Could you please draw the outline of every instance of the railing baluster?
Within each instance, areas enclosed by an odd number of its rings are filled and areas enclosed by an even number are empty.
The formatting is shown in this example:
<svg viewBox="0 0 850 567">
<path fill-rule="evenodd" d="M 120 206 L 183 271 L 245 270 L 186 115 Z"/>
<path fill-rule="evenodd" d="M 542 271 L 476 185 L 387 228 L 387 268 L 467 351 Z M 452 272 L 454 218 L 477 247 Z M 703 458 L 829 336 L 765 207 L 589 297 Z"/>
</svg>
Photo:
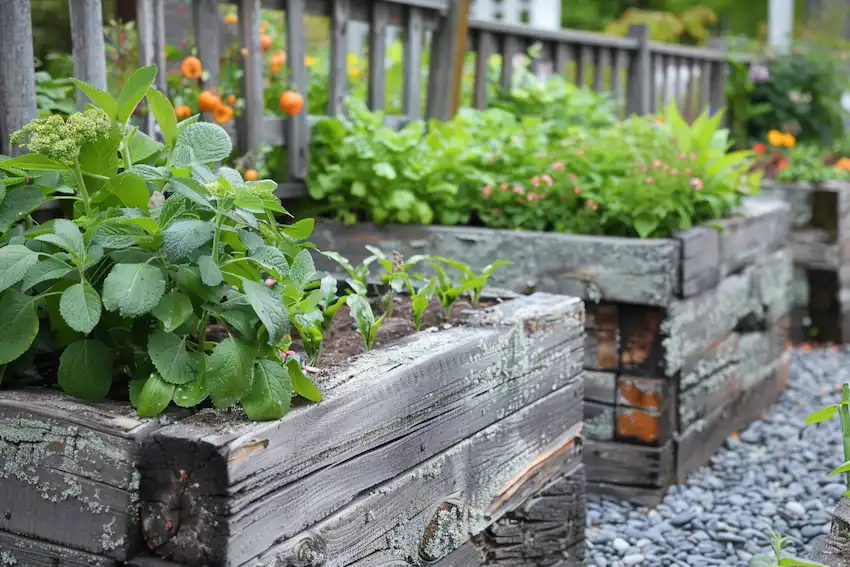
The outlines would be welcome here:
<svg viewBox="0 0 850 567">
<path fill-rule="evenodd" d="M 491 55 L 495 50 L 495 38 L 490 32 L 478 32 L 476 39 L 476 57 L 473 100 L 473 104 L 476 108 L 483 109 L 487 107 L 487 95 L 489 68 L 489 60 Z"/>
<path fill-rule="evenodd" d="M 587 86 L 588 82 L 588 74 L 589 68 L 593 61 L 593 47 L 584 44 L 579 47 L 579 56 L 577 61 L 576 74 L 576 84 L 580 86 Z"/>
<path fill-rule="evenodd" d="M 681 100 L 681 59 L 673 55 L 670 59 L 672 67 L 672 94 L 671 92 L 672 99 L 677 107 L 680 108 Z"/>
<path fill-rule="evenodd" d="M 154 0 L 137 0 L 137 34 L 139 66 L 148 66 L 155 63 L 155 23 Z M 142 121 L 142 131 L 149 135 L 153 135 L 154 131 L 154 118 L 152 112 L 147 112 Z"/>
<path fill-rule="evenodd" d="M 306 98 L 307 90 L 307 77 L 305 61 L 306 51 L 304 29 L 304 12 L 305 0 L 287 0 L 286 23 L 286 31 L 288 62 L 293 89 Z M 286 140 L 289 175 L 291 179 L 302 180 L 307 177 L 308 141 L 309 134 L 307 121 L 308 111 L 305 103 L 304 109 L 299 113 L 286 119 Z"/>
<path fill-rule="evenodd" d="M 103 90 L 107 90 L 104 36 L 102 22 L 102 8 L 100 0 L 72 0 L 69 5 L 71 26 L 71 34 L 73 47 L 74 75 L 79 79 L 92 84 Z M 76 98 L 78 108 L 82 111 L 89 99 L 81 90 L 77 89 Z"/>
<path fill-rule="evenodd" d="M 626 52 L 620 49 L 615 49 L 614 54 L 614 59 L 612 71 L 612 95 L 617 103 L 618 113 L 621 105 L 620 103 L 623 96 L 623 76 L 626 71 L 628 63 L 627 59 L 628 55 Z"/>
<path fill-rule="evenodd" d="M 683 115 L 688 120 L 692 120 L 695 115 L 693 111 L 696 83 L 694 72 L 694 64 L 693 60 L 689 58 L 684 58 L 684 67 L 686 71 L 687 80 L 686 85 L 686 91 L 685 100 L 683 106 Z"/>
<path fill-rule="evenodd" d="M 14 156 L 23 153 L 19 148 L 11 148 L 8 136 L 38 116 L 35 97 L 35 77 L 30 1 L 13 2 L 0 0 L 0 135 L 0 153 Z"/>
<path fill-rule="evenodd" d="M 196 41 L 198 56 L 207 75 L 205 87 L 212 90 L 217 84 L 220 71 L 220 30 L 218 6 L 218 0 L 193 0 L 193 24 Z M 212 116 L 206 112 L 201 114 L 204 120 L 212 121 Z"/>
<path fill-rule="evenodd" d="M 423 48 L 424 23 L 421 9 L 416 7 L 407 7 L 406 35 L 404 46 L 404 77 L 403 112 L 411 120 L 420 118 L 422 111 L 421 94 L 421 71 Z"/>
<path fill-rule="evenodd" d="M 726 73 L 727 63 L 725 59 L 711 63 L 711 78 L 709 99 L 711 107 L 716 110 L 726 106 Z M 725 52 L 726 48 L 725 40 L 721 39 L 711 39 L 709 46 L 717 50 Z M 728 120 L 728 113 L 724 115 L 722 122 L 725 124 Z"/>
<path fill-rule="evenodd" d="M 344 111 L 344 105 L 347 87 L 348 26 L 350 15 L 350 0 L 332 0 L 330 60 L 329 91 L 329 98 L 328 115 L 333 116 L 341 116 Z"/>
<path fill-rule="evenodd" d="M 630 26 L 629 36 L 637 40 L 637 50 L 630 58 L 628 77 L 626 114 L 648 114 L 651 110 L 651 93 L 650 89 L 652 68 L 651 63 L 651 54 L 648 41 L 648 30 L 645 24 Z"/>
<path fill-rule="evenodd" d="M 500 83 L 502 88 L 507 90 L 512 89 L 514 69 L 514 57 L 521 52 L 520 43 L 519 38 L 513 35 L 508 35 L 503 36 L 502 51 L 502 63 Z"/>
<path fill-rule="evenodd" d="M 611 54 L 609 48 L 600 47 L 597 51 L 595 61 L 593 85 L 593 90 L 597 92 L 603 92 L 605 89 L 605 76 L 610 65 Z"/>
<path fill-rule="evenodd" d="M 264 114 L 262 72 L 262 57 L 260 49 L 260 31 L 261 11 L 260 0 L 240 0 L 238 12 L 239 24 L 239 44 L 244 49 L 243 56 L 243 65 L 242 92 L 245 103 L 238 134 L 238 142 L 242 153 L 255 152 L 263 142 L 263 122 Z"/>
<path fill-rule="evenodd" d="M 155 85 L 160 91 L 165 92 L 167 87 L 166 49 L 165 26 L 165 0 L 154 0 L 154 58 L 154 63 L 156 64 L 158 72 L 155 81 Z"/>
<path fill-rule="evenodd" d="M 388 7 L 386 3 L 381 1 L 375 1 L 372 6 L 371 21 L 369 33 L 369 107 L 374 110 L 381 110 L 385 107 L 386 75 L 386 53 L 387 31 L 389 20 Z"/>
<path fill-rule="evenodd" d="M 556 73 L 566 78 L 568 74 L 567 66 L 570 61 L 574 60 L 573 49 L 569 44 L 563 43 L 558 43 L 555 52 L 555 65 Z"/>
</svg>

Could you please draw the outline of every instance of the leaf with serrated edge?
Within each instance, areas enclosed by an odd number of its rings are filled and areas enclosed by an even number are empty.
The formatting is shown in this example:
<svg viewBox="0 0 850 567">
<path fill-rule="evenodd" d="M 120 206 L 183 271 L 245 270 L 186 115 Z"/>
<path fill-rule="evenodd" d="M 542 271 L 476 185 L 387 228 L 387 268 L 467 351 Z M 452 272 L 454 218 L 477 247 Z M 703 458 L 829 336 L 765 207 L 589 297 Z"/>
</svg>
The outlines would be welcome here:
<svg viewBox="0 0 850 567">
<path fill-rule="evenodd" d="M 190 146 L 194 153 L 195 161 L 202 163 L 216 162 L 228 158 L 232 152 L 232 140 L 223 128 L 215 124 L 204 122 L 197 122 L 186 127 L 179 133 L 177 146 Z"/>
<path fill-rule="evenodd" d="M 193 312 L 193 306 L 190 299 L 184 294 L 178 291 L 171 291 L 163 297 L 161 301 L 152 309 L 151 314 L 161 322 L 165 331 L 170 333 L 182 325 L 190 316 Z"/>
<path fill-rule="evenodd" d="M 108 347 L 103 343 L 97 340 L 83 339 L 70 344 L 63 352 L 60 358 L 58 373 L 58 381 L 63 391 L 73 396 L 90 401 L 102 401 L 108 393 L 112 384 L 112 377 L 113 357 Z"/>
<path fill-rule="evenodd" d="M 320 391 L 304 373 L 299 360 L 295 358 L 289 358 L 285 364 L 292 382 L 294 391 L 300 396 L 310 401 L 317 402 L 321 401 L 322 395 Z"/>
<path fill-rule="evenodd" d="M 17 245 L 13 244 L 0 248 L 0 292 L 1 292 L 13 286 L 23 279 L 29 270 L 33 266 L 37 263 L 39 258 L 37 253 L 23 245 Z"/>
<path fill-rule="evenodd" d="M 290 271 L 285 255 L 276 248 L 266 245 L 261 245 L 251 254 L 250 259 L 262 267 L 269 271 L 282 280 L 288 278 Z"/>
<path fill-rule="evenodd" d="M 100 320 L 102 310 L 100 298 L 97 293 L 89 284 L 77 283 L 64 290 L 60 299 L 60 313 L 70 328 L 84 334 L 90 333 Z"/>
<path fill-rule="evenodd" d="M 256 353 L 251 345 L 234 338 L 229 337 L 217 344 L 208 359 L 206 378 L 206 384 L 214 403 L 217 408 L 224 408 L 235 404 L 251 391 L 253 380 L 253 364 Z"/>
<path fill-rule="evenodd" d="M 121 315 L 127 317 L 136 317 L 148 312 L 158 304 L 164 294 L 166 282 L 160 269 L 150 264 L 116 264 L 112 269 L 104 282 L 103 289 L 103 306 L 110 311 L 119 310 Z"/>
<path fill-rule="evenodd" d="M 242 400 L 241 404 L 248 418 L 255 421 L 262 421 L 278 419 L 284 416 L 290 410 L 293 389 L 291 380 L 287 370 L 281 363 L 265 359 L 257 361 L 254 366 L 254 380 L 251 392 Z"/>
<path fill-rule="evenodd" d="M 191 382 L 198 377 L 199 354 L 187 350 L 188 335 L 182 337 L 157 329 L 151 333 L 148 343 L 148 353 L 155 367 L 165 381 L 177 385 Z"/>
<path fill-rule="evenodd" d="M 206 255 L 199 257 L 198 262 L 202 281 L 206 286 L 215 287 L 222 283 L 223 279 L 222 273 L 221 271 L 214 261 L 211 256 Z"/>
<path fill-rule="evenodd" d="M 274 347 L 289 330 L 289 316 L 280 296 L 276 296 L 269 288 L 263 284 L 243 279 L 243 288 L 250 304 L 268 332 L 269 336 L 268 343 Z"/>
<path fill-rule="evenodd" d="M 172 399 L 175 390 L 175 386 L 165 381 L 158 375 L 154 373 L 146 380 L 142 389 L 139 395 L 137 411 L 140 417 L 154 417 L 162 413 L 168 406 Z"/>
<path fill-rule="evenodd" d="M 185 258 L 195 250 L 206 244 L 213 238 L 215 229 L 211 223 L 197 219 L 180 219 L 170 224 L 164 231 L 162 247 L 167 256 L 174 260 Z"/>
<path fill-rule="evenodd" d="M 50 257 L 46 257 L 38 262 L 27 271 L 23 279 L 22 286 L 23 291 L 30 289 L 36 285 L 43 282 L 63 278 L 74 270 L 70 265 L 56 258 Z"/>
<path fill-rule="evenodd" d="M 312 257 L 308 250 L 301 250 L 293 260 L 289 273 L 290 280 L 299 290 L 303 290 L 316 274 L 316 272 Z"/>
<path fill-rule="evenodd" d="M 21 293 L 13 289 L 9 289 L 0 298 L 0 339 L 0 364 L 5 364 L 18 358 L 29 348 L 38 333 L 39 323 L 35 308 L 38 298 Z"/>
</svg>

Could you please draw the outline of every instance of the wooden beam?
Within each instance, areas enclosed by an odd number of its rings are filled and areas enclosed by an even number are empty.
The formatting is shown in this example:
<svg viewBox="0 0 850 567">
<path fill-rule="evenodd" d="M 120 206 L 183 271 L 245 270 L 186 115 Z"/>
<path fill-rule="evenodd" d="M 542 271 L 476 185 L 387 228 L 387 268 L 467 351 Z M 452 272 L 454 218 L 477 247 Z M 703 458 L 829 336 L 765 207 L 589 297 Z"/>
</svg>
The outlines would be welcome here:
<svg viewBox="0 0 850 567">
<path fill-rule="evenodd" d="M 9 135 L 37 116 L 35 96 L 34 62 L 30 0 L 5 0 L 0 2 L 0 153 L 16 155 L 22 152 L 10 148 Z"/>
</svg>

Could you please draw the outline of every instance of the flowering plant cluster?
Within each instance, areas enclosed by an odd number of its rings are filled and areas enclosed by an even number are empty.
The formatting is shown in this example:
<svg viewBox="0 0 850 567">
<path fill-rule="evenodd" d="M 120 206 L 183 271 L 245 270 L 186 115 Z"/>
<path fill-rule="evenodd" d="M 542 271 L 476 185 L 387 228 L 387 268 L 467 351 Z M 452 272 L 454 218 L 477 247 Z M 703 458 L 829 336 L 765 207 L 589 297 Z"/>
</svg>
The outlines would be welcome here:
<svg viewBox="0 0 850 567">
<path fill-rule="evenodd" d="M 764 171 L 765 177 L 782 182 L 809 181 L 813 182 L 831 180 L 850 179 L 850 157 L 844 156 L 841 147 L 836 147 L 837 151 L 829 151 L 818 145 L 809 143 L 797 145 L 795 135 L 777 130 L 768 131 L 766 142 L 758 142 L 752 147 L 758 159 L 753 167 Z"/>
</svg>

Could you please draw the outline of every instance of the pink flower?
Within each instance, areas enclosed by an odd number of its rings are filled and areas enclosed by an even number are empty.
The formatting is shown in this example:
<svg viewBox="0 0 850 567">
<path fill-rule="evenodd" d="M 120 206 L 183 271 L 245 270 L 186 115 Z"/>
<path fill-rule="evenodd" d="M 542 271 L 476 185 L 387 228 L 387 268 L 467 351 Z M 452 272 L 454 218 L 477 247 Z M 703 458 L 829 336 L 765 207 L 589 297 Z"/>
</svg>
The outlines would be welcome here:
<svg viewBox="0 0 850 567">
<path fill-rule="evenodd" d="M 641 168 L 641 172 L 646 173 L 648 170 L 646 166 L 642 167 Z"/>
<path fill-rule="evenodd" d="M 568 176 L 569 179 L 573 182 L 574 182 L 577 180 L 577 176 L 573 173 L 569 173 Z"/>
<path fill-rule="evenodd" d="M 551 165 L 552 170 L 563 170 L 564 166 L 563 162 L 557 161 L 559 162 L 555 162 Z"/>
<path fill-rule="evenodd" d="M 579 157 L 582 157 L 584 154 L 584 150 L 580 149 L 576 151 L 576 155 Z"/>
<path fill-rule="evenodd" d="M 678 169 L 674 168 L 670 170 L 670 174 L 674 176 L 677 175 L 678 175 L 679 172 Z"/>
<path fill-rule="evenodd" d="M 661 160 L 657 159 L 653 161 L 652 166 L 653 168 L 657 168 L 661 166 Z"/>
<path fill-rule="evenodd" d="M 505 183 L 501 183 L 503 184 L 500 184 L 499 188 L 504 191 L 509 189 L 509 185 Z"/>
<path fill-rule="evenodd" d="M 538 194 L 532 192 L 528 194 L 528 201 L 531 202 L 538 200 L 539 198 Z"/>
<path fill-rule="evenodd" d="M 652 184 L 654 181 L 655 180 L 651 177 L 647 177 L 645 180 L 646 184 Z"/>
<path fill-rule="evenodd" d="M 489 186 L 484 186 L 481 191 L 482 195 L 486 196 L 484 197 L 489 197 L 492 193 L 492 188 Z"/>
<path fill-rule="evenodd" d="M 690 155 L 690 159 L 693 161 L 697 159 L 697 157 L 695 153 L 691 153 Z"/>
<path fill-rule="evenodd" d="M 582 189 L 579 187 L 575 187 L 573 190 L 574 194 L 579 195 L 582 193 Z"/>
<path fill-rule="evenodd" d="M 692 168 L 685 168 L 684 173 L 686 175 L 690 175 L 692 170 L 690 169 Z"/>
<path fill-rule="evenodd" d="M 585 202 L 585 207 L 590 210 L 594 211 L 598 209 L 598 205 L 593 201 L 589 200 Z"/>
<path fill-rule="evenodd" d="M 513 192 L 516 194 L 520 195 L 524 195 L 525 191 L 523 187 L 518 185 L 513 187 Z"/>
<path fill-rule="evenodd" d="M 266 285 L 268 287 L 273 287 L 278 282 L 274 279 L 272 278 L 268 278 L 264 281 L 264 285 Z"/>
<path fill-rule="evenodd" d="M 668 164 L 665 163 L 663 166 L 663 168 L 666 172 L 667 171 L 670 169 Z"/>
<path fill-rule="evenodd" d="M 526 199 L 525 198 L 521 198 L 523 199 L 520 199 L 519 203 L 524 205 L 526 203 Z"/>
<path fill-rule="evenodd" d="M 531 178 L 531 184 L 535 187 L 539 187 L 540 185 L 540 178 L 537 176 L 535 176 Z"/>
<path fill-rule="evenodd" d="M 567 195 L 561 195 L 560 198 L 560 200 L 565 201 L 568 199 Z"/>
<path fill-rule="evenodd" d="M 683 160 L 687 159 L 687 154 L 682 153 L 682 154 L 679 155 L 679 159 L 682 160 Z"/>
<path fill-rule="evenodd" d="M 553 182 L 552 178 L 547 174 L 545 174 L 541 176 L 542 181 L 551 187 L 553 183 Z"/>
<path fill-rule="evenodd" d="M 701 179 L 697 178 L 692 178 L 689 183 L 690 183 L 691 187 L 696 191 L 701 191 L 703 187 L 703 182 Z"/>
<path fill-rule="evenodd" d="M 279 353 L 281 358 L 281 360 L 285 362 L 289 357 L 295 356 L 296 352 L 291 350 L 285 351 L 281 350 Z"/>
</svg>

